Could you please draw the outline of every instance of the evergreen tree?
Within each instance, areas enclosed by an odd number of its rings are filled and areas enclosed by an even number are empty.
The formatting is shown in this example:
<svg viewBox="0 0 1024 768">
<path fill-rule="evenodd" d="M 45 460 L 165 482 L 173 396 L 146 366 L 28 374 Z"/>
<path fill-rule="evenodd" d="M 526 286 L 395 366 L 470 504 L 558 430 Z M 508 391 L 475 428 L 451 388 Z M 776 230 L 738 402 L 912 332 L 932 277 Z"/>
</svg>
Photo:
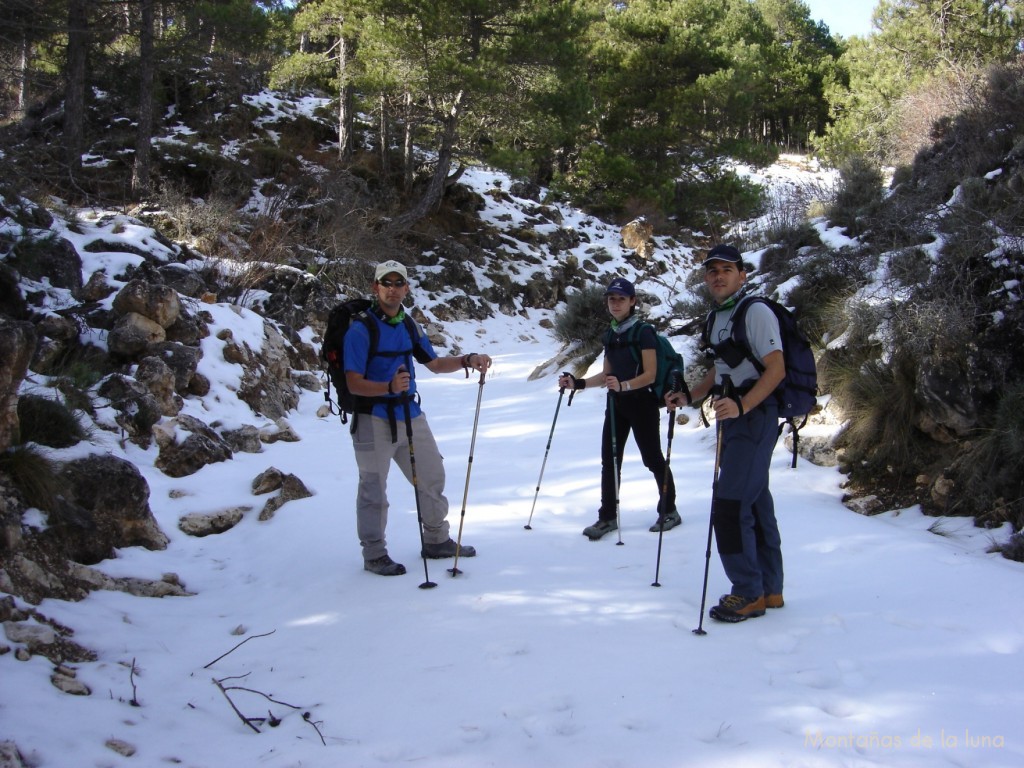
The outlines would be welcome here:
<svg viewBox="0 0 1024 768">
<path fill-rule="evenodd" d="M 949 77 L 974 79 L 989 64 L 1009 61 L 1018 55 L 1024 18 L 1019 0 L 881 0 L 872 18 L 876 32 L 864 40 L 854 38 L 842 60 L 849 72 L 849 88 L 834 88 L 829 96 L 833 123 L 818 142 L 818 147 L 835 163 L 855 153 L 865 153 L 887 163 L 896 160 L 899 154 L 899 103 L 909 92 L 925 92 Z"/>
</svg>

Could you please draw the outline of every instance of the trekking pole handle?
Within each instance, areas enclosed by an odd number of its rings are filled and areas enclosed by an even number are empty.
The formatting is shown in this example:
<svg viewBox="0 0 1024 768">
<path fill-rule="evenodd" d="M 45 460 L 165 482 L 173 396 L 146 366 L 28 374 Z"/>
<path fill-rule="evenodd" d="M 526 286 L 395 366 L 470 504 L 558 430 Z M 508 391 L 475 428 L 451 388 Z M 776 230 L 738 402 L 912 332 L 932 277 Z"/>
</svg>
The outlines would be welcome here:
<svg viewBox="0 0 1024 768">
<path fill-rule="evenodd" d="M 567 407 L 571 406 L 575 393 L 579 391 L 575 385 L 576 383 L 576 378 L 568 371 L 563 371 L 560 378 L 563 377 L 567 377 L 572 380 L 574 385 L 570 392 L 570 394 L 567 403 Z M 564 386 L 560 386 L 559 390 L 560 398 L 566 389 Z"/>
</svg>

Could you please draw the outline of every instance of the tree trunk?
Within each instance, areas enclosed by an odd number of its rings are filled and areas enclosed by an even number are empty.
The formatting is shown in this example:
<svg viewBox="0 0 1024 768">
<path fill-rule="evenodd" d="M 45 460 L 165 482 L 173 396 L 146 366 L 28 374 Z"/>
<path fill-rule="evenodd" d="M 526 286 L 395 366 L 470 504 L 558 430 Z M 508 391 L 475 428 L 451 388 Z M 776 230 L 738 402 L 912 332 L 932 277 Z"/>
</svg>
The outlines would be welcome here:
<svg viewBox="0 0 1024 768">
<path fill-rule="evenodd" d="M 139 69 L 140 83 L 135 162 L 133 167 L 132 190 L 136 199 L 150 192 L 151 153 L 151 144 L 153 129 L 153 86 L 155 66 L 154 55 L 154 0 L 140 0 L 140 46 Z"/>
<path fill-rule="evenodd" d="M 389 119 L 389 114 L 386 95 L 382 93 L 379 99 L 379 111 L 378 134 L 380 158 L 380 175 L 381 179 L 386 181 L 391 175 L 390 153 L 389 150 L 390 143 L 389 136 L 390 132 Z"/>
<path fill-rule="evenodd" d="M 88 0 L 70 0 L 68 7 L 68 32 L 66 86 L 64 112 L 64 144 L 66 164 L 73 176 L 81 167 L 81 159 L 84 149 L 85 100 L 88 39 Z"/>
<path fill-rule="evenodd" d="M 407 230 L 437 208 L 441 201 L 446 188 L 454 143 L 463 105 L 464 93 L 460 91 L 443 121 L 443 129 L 437 152 L 437 163 L 425 194 L 412 209 L 397 217 L 387 229 L 392 233 L 398 233 Z"/>
<path fill-rule="evenodd" d="M 342 34 L 339 41 L 338 70 L 339 81 L 338 148 L 339 160 L 346 161 L 351 158 L 353 151 L 353 124 L 354 120 L 353 111 L 353 89 L 349 71 L 356 47 L 355 41 Z"/>
<path fill-rule="evenodd" d="M 23 117 L 26 113 L 29 98 L 30 82 L 31 45 L 27 31 L 25 31 L 22 38 L 21 52 L 19 65 L 20 71 L 20 80 L 18 89 L 16 109 L 19 117 Z"/>
<path fill-rule="evenodd" d="M 403 167 L 403 192 L 406 199 L 412 193 L 414 178 L 414 128 L 412 104 L 412 92 L 406 91 L 405 96 L 405 110 L 406 116 L 404 128 L 403 151 L 402 155 Z"/>
</svg>

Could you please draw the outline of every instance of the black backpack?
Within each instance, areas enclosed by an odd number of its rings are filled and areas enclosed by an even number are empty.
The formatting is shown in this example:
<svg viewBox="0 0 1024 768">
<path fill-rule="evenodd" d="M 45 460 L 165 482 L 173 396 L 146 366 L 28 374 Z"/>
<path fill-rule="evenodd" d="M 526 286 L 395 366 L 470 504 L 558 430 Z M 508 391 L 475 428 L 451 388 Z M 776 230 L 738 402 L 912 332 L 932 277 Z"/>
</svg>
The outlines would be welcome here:
<svg viewBox="0 0 1024 768">
<path fill-rule="evenodd" d="M 372 407 L 372 399 L 352 395 L 347 386 L 344 361 L 344 338 L 353 320 L 363 323 L 369 333 L 369 348 L 367 363 L 377 355 L 394 357 L 411 355 L 421 362 L 428 362 L 432 359 L 419 344 L 420 333 L 417 325 L 407 313 L 402 320 L 409 334 L 410 344 L 409 349 L 378 353 L 379 331 L 376 321 L 367 313 L 374 301 L 364 298 L 346 300 L 335 306 L 329 313 L 322 344 L 320 357 L 328 377 L 328 387 L 324 399 L 331 404 L 330 388 L 333 383 L 336 394 L 336 402 L 343 424 L 347 423 L 349 414 L 359 412 L 361 403 Z M 406 364 L 411 371 L 411 359 Z"/>
<path fill-rule="evenodd" d="M 684 362 L 682 355 L 674 349 L 668 338 L 655 331 L 657 364 L 655 380 L 650 386 L 657 398 L 661 407 L 665 406 L 664 395 L 674 387 L 689 394 L 688 389 L 683 378 Z M 607 330 L 604 339 L 605 348 L 613 346 L 629 346 L 636 362 L 642 366 L 642 358 L 639 336 L 644 325 L 653 328 L 649 323 L 638 322 L 618 338 L 612 329 Z"/>
<path fill-rule="evenodd" d="M 751 350 L 746 334 L 745 315 L 751 303 L 758 302 L 768 305 L 778 320 L 781 335 L 786 375 L 774 392 L 779 410 L 779 418 L 791 426 L 793 433 L 793 456 L 792 467 L 796 467 L 799 429 L 806 424 L 807 418 L 817 403 L 817 377 L 815 357 L 809 339 L 799 326 L 796 317 L 785 307 L 776 301 L 762 296 L 749 296 L 741 298 L 732 318 L 732 339 L 740 348 L 745 356 L 761 374 L 764 370 L 764 366 Z M 710 335 L 714 319 L 714 313 L 709 313 L 702 338 L 705 347 L 714 350 L 715 346 L 710 344 Z"/>
</svg>

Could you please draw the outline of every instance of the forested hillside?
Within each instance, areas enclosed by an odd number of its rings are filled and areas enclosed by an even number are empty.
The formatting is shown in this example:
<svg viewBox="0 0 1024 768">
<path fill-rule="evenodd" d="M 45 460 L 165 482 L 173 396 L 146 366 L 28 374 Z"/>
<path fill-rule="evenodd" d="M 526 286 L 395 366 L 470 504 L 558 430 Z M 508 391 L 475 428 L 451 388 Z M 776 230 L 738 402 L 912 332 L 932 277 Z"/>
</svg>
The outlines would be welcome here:
<svg viewBox="0 0 1024 768">
<path fill-rule="evenodd" d="M 1021 10 L 1019 2 L 882 0 L 875 11 L 876 31 L 866 39 L 837 39 L 797 0 L 658 1 L 506 0 L 432 2 L 365 0 L 88 3 L 83 0 L 5 0 L 0 28 L 0 181 L 5 198 L 73 209 L 101 205 L 156 217 L 165 235 L 208 256 L 242 263 L 236 291 L 253 290 L 267 274 L 251 265 L 286 265 L 310 272 L 332 290 L 355 283 L 365 262 L 396 251 L 412 264 L 496 246 L 474 222 L 474 202 L 458 178 L 472 164 L 504 169 L 522 184 L 620 225 L 642 216 L 653 232 L 699 249 L 728 236 L 759 256 L 769 289 L 797 276 L 800 285 L 786 297 L 813 329 L 822 353 L 823 388 L 847 409 L 843 465 L 857 485 L 883 488 L 891 504 L 920 501 L 928 508 L 974 515 L 986 523 L 1024 523 L 1019 405 L 1020 319 L 1022 131 Z M 772 200 L 736 170 L 736 164 L 764 165 L 782 151 L 812 152 L 841 170 L 840 187 Z M 569 262 L 551 292 L 507 286 L 555 306 L 587 284 L 587 270 Z M 322 103 L 316 119 L 272 112 L 258 95 L 267 87 Z M 42 261 L 37 242 L 2 243 L 11 284 Z M 836 253 L 823 246 L 807 222 L 816 215 L 843 226 L 858 245 Z M 733 224 L 760 215 L 772 225 L 736 235 Z"/>
</svg>

